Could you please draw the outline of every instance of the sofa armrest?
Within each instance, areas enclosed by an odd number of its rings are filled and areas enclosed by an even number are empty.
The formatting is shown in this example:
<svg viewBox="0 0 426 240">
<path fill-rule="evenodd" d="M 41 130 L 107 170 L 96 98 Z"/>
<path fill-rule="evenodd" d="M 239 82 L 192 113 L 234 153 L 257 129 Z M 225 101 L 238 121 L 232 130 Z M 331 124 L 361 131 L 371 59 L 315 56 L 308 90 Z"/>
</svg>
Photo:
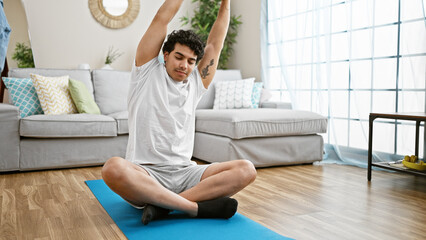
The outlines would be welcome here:
<svg viewBox="0 0 426 240">
<path fill-rule="evenodd" d="M 16 106 L 8 104 L 0 103 L 0 172 L 7 171 L 19 170 L 20 137 L 19 132 L 19 110 Z"/>
<path fill-rule="evenodd" d="M 285 109 L 292 109 L 292 104 L 288 102 L 276 102 L 269 101 L 261 103 L 260 107 L 263 108 L 268 108 Z"/>
</svg>

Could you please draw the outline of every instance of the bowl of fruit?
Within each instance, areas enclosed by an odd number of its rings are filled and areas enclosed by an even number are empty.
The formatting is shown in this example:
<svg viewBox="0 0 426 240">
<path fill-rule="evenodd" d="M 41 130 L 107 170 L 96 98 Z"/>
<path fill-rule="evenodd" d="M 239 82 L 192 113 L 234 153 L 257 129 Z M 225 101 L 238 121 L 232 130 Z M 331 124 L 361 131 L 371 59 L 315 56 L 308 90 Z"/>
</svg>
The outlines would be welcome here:
<svg viewBox="0 0 426 240">
<path fill-rule="evenodd" d="M 421 171 L 426 171 L 426 163 L 423 161 L 419 161 L 417 156 L 413 155 L 410 156 L 406 155 L 403 160 L 402 163 L 405 167 L 412 169 L 418 170 Z"/>
</svg>

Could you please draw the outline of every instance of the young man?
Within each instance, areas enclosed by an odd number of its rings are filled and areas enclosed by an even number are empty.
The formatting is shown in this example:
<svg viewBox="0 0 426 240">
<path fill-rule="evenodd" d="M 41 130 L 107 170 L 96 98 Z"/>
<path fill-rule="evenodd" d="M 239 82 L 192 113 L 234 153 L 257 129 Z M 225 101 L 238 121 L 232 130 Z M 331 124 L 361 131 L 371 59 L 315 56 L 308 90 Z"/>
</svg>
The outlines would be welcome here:
<svg viewBox="0 0 426 240">
<path fill-rule="evenodd" d="M 102 170 L 103 179 L 108 186 L 132 205 L 139 208 L 144 208 L 142 220 L 145 225 L 152 220 L 167 215 L 170 209 L 182 211 L 193 217 L 208 218 L 231 218 L 237 210 L 237 201 L 230 197 L 254 181 L 257 173 L 253 165 L 249 160 L 237 160 L 207 165 L 197 165 L 191 160 L 194 141 L 195 123 L 195 109 L 202 95 L 211 83 L 217 67 L 219 57 L 228 28 L 230 16 L 230 0 L 222 0 L 217 18 L 213 26 L 205 46 L 192 31 L 175 31 L 170 34 L 163 48 L 164 64 L 160 63 L 157 57 L 167 34 L 167 26 L 181 6 L 183 0 L 166 0 L 161 6 L 138 46 L 133 68 L 128 100 L 129 118 L 129 137 L 126 158 L 114 157 L 107 161 Z"/>
</svg>

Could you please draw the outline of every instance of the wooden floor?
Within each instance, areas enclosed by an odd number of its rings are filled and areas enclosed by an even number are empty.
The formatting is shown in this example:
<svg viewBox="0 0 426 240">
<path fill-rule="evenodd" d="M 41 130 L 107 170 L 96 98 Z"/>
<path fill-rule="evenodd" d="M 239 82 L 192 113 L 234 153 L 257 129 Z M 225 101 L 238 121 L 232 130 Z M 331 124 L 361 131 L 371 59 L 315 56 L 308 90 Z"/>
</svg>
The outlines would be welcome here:
<svg viewBox="0 0 426 240">
<path fill-rule="evenodd" d="M 373 180 L 369 183 L 366 178 L 366 169 L 336 165 L 303 165 L 301 166 L 279 167 L 258 169 L 258 177 L 254 183 L 235 196 L 239 202 L 239 212 L 244 215 L 285 236 L 298 239 L 426 239 L 426 178 L 418 177 L 406 174 L 381 171 L 373 171 Z M 100 167 L 74 169 L 0 174 L 0 239 L 126 239 L 122 233 L 97 201 L 85 184 L 85 180 L 100 179 Z"/>
</svg>

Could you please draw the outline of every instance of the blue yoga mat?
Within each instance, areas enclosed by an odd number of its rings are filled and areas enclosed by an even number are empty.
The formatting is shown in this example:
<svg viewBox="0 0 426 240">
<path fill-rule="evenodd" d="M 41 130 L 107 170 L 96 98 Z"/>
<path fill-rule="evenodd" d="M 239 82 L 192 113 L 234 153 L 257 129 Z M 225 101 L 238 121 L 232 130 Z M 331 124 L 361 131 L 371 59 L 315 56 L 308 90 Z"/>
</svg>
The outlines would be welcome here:
<svg viewBox="0 0 426 240">
<path fill-rule="evenodd" d="M 116 194 L 105 184 L 103 180 L 91 180 L 85 182 L 104 208 L 128 239 L 147 239 L 151 240 L 170 239 L 176 240 L 183 239 L 201 239 L 205 240 L 214 239 L 219 239 L 223 240 L 230 239 L 234 240 L 239 239 L 249 240 L 250 239 L 272 239 L 291 239 L 282 236 L 248 218 L 238 213 L 228 220 L 220 219 L 202 219 L 190 218 L 179 212 L 175 211 L 170 214 L 168 218 L 154 221 L 145 226 L 141 222 L 142 210 L 135 209 Z"/>
</svg>

